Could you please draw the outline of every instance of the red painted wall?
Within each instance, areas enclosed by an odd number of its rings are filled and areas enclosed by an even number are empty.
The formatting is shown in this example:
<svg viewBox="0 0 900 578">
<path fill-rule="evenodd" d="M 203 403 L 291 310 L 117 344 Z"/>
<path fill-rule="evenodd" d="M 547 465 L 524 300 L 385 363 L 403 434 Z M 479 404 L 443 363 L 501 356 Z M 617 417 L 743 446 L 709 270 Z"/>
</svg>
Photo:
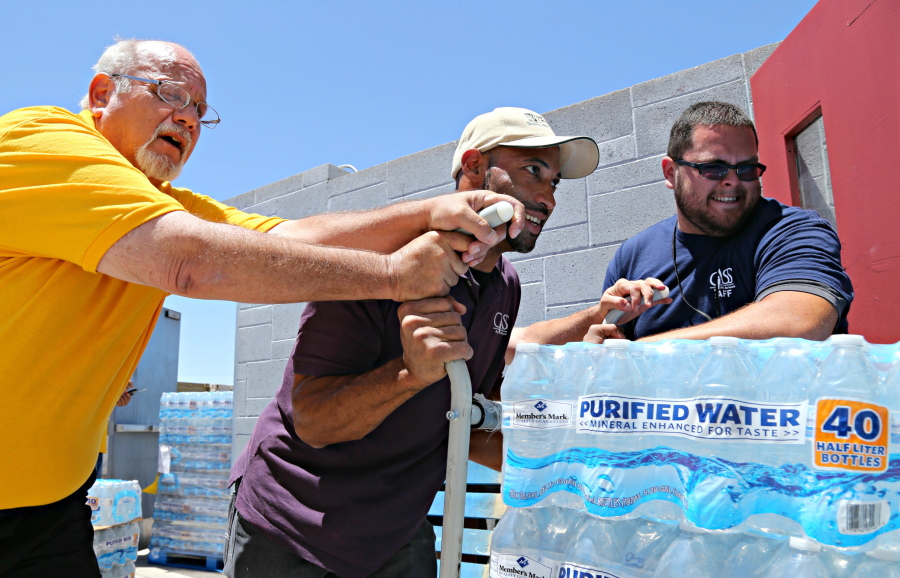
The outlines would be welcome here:
<svg viewBox="0 0 900 578">
<path fill-rule="evenodd" d="M 759 133 L 761 161 L 769 167 L 763 180 L 765 195 L 793 205 L 800 205 L 792 138 L 821 112 L 827 143 L 838 230 L 843 246 L 843 260 L 856 292 L 849 319 L 851 333 L 863 334 L 872 343 L 892 343 L 900 341 L 900 16 L 900 3 L 896 0 L 821 0 L 787 37 L 751 78 L 755 122 Z"/>
</svg>

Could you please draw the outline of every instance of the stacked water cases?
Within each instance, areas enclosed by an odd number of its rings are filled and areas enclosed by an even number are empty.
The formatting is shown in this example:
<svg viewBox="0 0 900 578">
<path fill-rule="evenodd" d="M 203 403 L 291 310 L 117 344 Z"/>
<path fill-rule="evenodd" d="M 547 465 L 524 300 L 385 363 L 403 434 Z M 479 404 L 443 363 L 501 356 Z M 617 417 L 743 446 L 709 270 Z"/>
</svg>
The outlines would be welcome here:
<svg viewBox="0 0 900 578">
<path fill-rule="evenodd" d="M 141 490 L 137 481 L 113 480 L 100 479 L 89 489 L 87 503 L 92 509 L 91 522 L 95 529 L 93 546 L 101 571 L 101 578 L 133 578 L 135 571 L 134 563 L 137 559 L 137 552 L 140 532 L 138 522 L 141 517 Z"/>
<path fill-rule="evenodd" d="M 160 443 L 162 468 L 154 510 L 154 522 L 150 548 L 150 562 L 162 564 L 182 564 L 194 560 L 207 567 L 220 568 L 226 533 L 230 492 L 228 485 L 231 461 L 232 419 L 232 392 L 180 392 L 163 394 L 160 407 L 161 427 Z"/>
<path fill-rule="evenodd" d="M 598 578 L 646 576 L 739 577 L 764 576 L 886 577 L 900 574 L 900 345 L 869 345 L 862 337 L 841 335 L 821 343 L 795 339 L 746 341 L 721 336 L 702 342 L 672 340 L 635 349 L 629 341 L 609 340 L 602 346 L 572 344 L 562 347 L 520 345 L 503 385 L 504 474 L 503 495 L 509 509 L 493 533 L 491 560 L 491 577 Z"/>
</svg>

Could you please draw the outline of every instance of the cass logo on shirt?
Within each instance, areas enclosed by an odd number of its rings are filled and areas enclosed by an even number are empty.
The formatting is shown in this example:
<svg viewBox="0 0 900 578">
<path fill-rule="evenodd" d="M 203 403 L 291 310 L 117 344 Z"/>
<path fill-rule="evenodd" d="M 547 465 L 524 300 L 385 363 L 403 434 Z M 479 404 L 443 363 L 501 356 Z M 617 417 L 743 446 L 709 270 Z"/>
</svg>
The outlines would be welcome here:
<svg viewBox="0 0 900 578">
<path fill-rule="evenodd" d="M 509 315 L 505 314 L 501 312 L 497 312 L 494 317 L 493 324 L 495 333 L 499 335 L 504 336 L 508 334 L 508 329 Z"/>
<path fill-rule="evenodd" d="M 724 269 L 718 269 L 711 274 L 709 279 L 710 285 L 710 289 L 718 292 L 718 297 L 729 297 L 736 286 L 734 280 L 732 273 L 733 269 L 729 267 Z"/>
</svg>

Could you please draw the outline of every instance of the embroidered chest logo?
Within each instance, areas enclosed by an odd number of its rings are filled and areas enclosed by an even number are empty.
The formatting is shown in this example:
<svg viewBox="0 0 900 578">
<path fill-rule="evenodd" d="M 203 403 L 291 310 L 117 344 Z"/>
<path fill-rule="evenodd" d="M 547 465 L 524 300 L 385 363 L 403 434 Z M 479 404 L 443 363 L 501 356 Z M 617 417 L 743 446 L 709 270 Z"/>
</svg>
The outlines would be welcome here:
<svg viewBox="0 0 900 578">
<path fill-rule="evenodd" d="M 508 334 L 509 315 L 504 314 L 501 312 L 497 312 L 494 317 L 493 324 L 494 331 L 499 335 L 504 336 Z"/>
<path fill-rule="evenodd" d="M 710 286 L 710 290 L 718 292 L 718 297 L 730 297 L 732 292 L 735 288 L 734 278 L 732 273 L 733 269 L 729 267 L 724 269 L 719 269 L 712 273 L 709 278 Z"/>
</svg>

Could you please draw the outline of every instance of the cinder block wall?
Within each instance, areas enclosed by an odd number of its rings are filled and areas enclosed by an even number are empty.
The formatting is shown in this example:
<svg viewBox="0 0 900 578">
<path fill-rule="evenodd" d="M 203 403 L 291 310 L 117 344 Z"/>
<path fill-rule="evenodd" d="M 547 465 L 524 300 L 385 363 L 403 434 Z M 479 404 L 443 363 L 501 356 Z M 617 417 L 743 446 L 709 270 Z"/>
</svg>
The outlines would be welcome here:
<svg viewBox="0 0 900 578">
<path fill-rule="evenodd" d="M 557 206 L 532 254 L 506 254 L 514 263 L 523 285 L 518 325 L 565 316 L 596 302 L 601 292 L 606 266 L 621 242 L 652 224 L 675 213 L 672 192 L 663 185 L 660 162 L 667 146 L 669 129 L 681 112 L 692 104 L 709 99 L 730 102 L 753 114 L 749 78 L 778 45 L 772 44 L 546 113 L 545 117 L 558 134 L 586 134 L 597 140 L 600 150 L 600 167 L 585 179 L 564 182 L 557 191 Z M 367 209 L 405 200 L 431 197 L 455 190 L 448 174 L 456 142 L 450 142 L 355 173 L 349 174 L 332 165 L 323 165 L 225 201 L 247 211 L 293 219 L 328 211 Z M 239 304 L 237 314 L 234 456 L 245 447 L 259 414 L 276 392 L 293 345 L 303 304 L 275 305 Z"/>
</svg>

